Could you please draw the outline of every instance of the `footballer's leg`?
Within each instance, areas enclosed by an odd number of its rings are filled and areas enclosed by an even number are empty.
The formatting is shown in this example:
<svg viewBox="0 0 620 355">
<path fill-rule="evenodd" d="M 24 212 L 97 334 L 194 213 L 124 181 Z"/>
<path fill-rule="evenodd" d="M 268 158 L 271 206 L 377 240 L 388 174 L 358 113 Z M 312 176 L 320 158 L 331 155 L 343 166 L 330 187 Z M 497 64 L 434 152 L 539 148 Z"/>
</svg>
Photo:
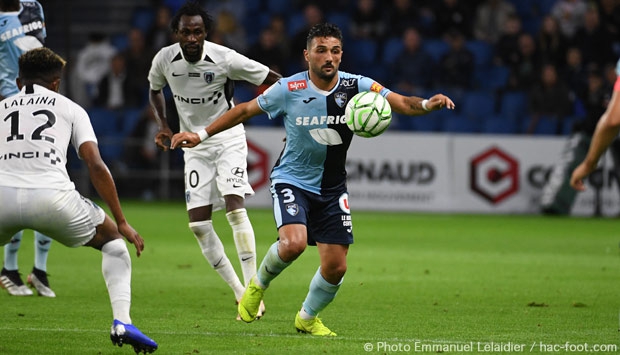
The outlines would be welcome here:
<svg viewBox="0 0 620 355">
<path fill-rule="evenodd" d="M 130 315 L 131 297 L 131 259 L 125 242 L 118 230 L 115 223 L 106 215 L 104 222 L 97 227 L 96 236 L 86 244 L 102 251 L 102 273 L 108 290 L 114 318 L 110 335 L 113 344 L 120 346 L 127 344 L 131 345 L 137 353 L 141 352 L 150 353 L 157 349 L 157 343 L 145 335 L 133 325 Z"/>
<path fill-rule="evenodd" d="M 337 245 L 317 243 L 318 250 L 321 257 L 321 266 L 315 274 L 310 284 L 309 291 L 295 320 L 295 325 L 298 332 L 321 336 L 335 336 L 337 335 L 324 325 L 318 317 L 319 312 L 326 308 L 334 299 L 341 284 L 346 268 L 346 253 L 347 245 Z M 327 271 L 324 276 L 322 270 Z"/>
<path fill-rule="evenodd" d="M 252 279 L 241 300 L 239 303 L 238 310 L 241 319 L 246 322 L 251 322 L 255 320 L 259 311 L 264 292 L 273 280 L 297 258 L 306 249 L 306 230 L 305 225 L 299 224 L 291 224 L 280 227 L 279 232 L 280 240 L 272 244 L 257 271 L 256 277 Z"/>
<path fill-rule="evenodd" d="M 243 293 L 244 288 L 239 279 L 231 263 L 224 250 L 224 247 L 219 237 L 213 227 L 212 219 L 193 222 L 189 222 L 189 226 L 196 238 L 201 249 L 202 253 L 205 258 L 213 268 L 220 276 L 231 288 L 235 295 L 235 299 L 239 299 Z"/>
<path fill-rule="evenodd" d="M 219 149 L 214 149 L 214 153 L 210 151 L 197 153 L 192 151 L 184 152 L 185 167 L 186 205 L 190 222 L 189 226 L 195 236 L 205 258 L 232 290 L 237 301 L 241 296 L 244 288 L 225 252 L 222 242 L 213 227 L 212 218 L 213 205 L 217 203 L 217 207 L 223 207 L 224 202 L 217 183 L 218 170 L 216 165 Z"/>
<path fill-rule="evenodd" d="M 226 216 L 233 232 L 233 236 L 242 271 L 245 286 L 248 286 L 253 276 L 256 275 L 256 254 L 255 237 L 252 225 L 244 207 L 244 198 L 236 195 L 226 195 L 225 198 L 227 210 Z M 260 319 L 266 311 L 264 303 L 262 300 L 255 318 Z M 241 320 L 240 314 L 236 320 Z"/>
<path fill-rule="evenodd" d="M 18 269 L 18 253 L 21 243 L 23 234 L 23 230 L 13 235 L 10 241 L 4 247 L 4 264 L 2 269 L 0 272 L 0 284 L 10 295 L 17 296 L 29 296 L 34 293 L 25 285 L 20 276 Z"/>
<path fill-rule="evenodd" d="M 54 292 L 50 287 L 46 271 L 47 259 L 51 245 L 52 239 L 49 237 L 37 231 L 34 232 L 35 253 L 34 266 L 32 272 L 28 276 L 27 280 L 29 285 L 35 288 L 40 296 L 49 297 L 54 297 L 56 296 Z"/>
</svg>

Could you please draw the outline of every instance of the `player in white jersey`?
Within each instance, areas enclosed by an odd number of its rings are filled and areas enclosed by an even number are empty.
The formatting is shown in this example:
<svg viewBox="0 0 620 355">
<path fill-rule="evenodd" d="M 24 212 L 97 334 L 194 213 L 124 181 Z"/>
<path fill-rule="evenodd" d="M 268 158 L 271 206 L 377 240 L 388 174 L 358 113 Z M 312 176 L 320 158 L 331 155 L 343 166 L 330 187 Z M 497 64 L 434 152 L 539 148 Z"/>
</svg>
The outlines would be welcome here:
<svg viewBox="0 0 620 355">
<path fill-rule="evenodd" d="M 243 321 L 250 322 L 255 320 L 265 291 L 273 280 L 297 259 L 309 245 L 316 245 L 320 259 L 320 266 L 312 278 L 306 298 L 295 318 L 295 328 L 300 332 L 318 336 L 336 336 L 319 318 L 318 314 L 332 302 L 342 283 L 347 267 L 347 253 L 353 241 L 352 222 L 346 182 L 346 157 L 353 135 L 343 119 L 347 103 L 356 93 L 370 91 L 377 92 L 386 98 L 394 112 L 405 115 L 419 115 L 443 108 L 454 109 L 454 102 L 443 94 L 437 94 L 428 99 L 413 96 L 407 97 L 391 91 L 368 77 L 339 71 L 343 53 L 342 34 L 338 26 L 322 23 L 310 28 L 304 55 L 310 69 L 282 79 L 252 101 L 237 105 L 210 125 L 196 132 L 181 132 L 173 136 L 171 147 L 189 148 L 208 141 L 227 129 L 264 112 L 271 118 L 283 117 L 286 134 L 285 147 L 271 174 L 274 218 L 278 229 L 278 240 L 271 246 L 238 305 L 238 311 Z M 336 137 L 327 142 L 317 131 Z M 332 117 L 335 119 L 302 119 L 306 117 L 316 118 Z"/>
<path fill-rule="evenodd" d="M 194 132 L 208 124 L 233 107 L 233 80 L 243 80 L 256 85 L 275 83 L 281 76 L 267 67 L 228 48 L 205 40 L 212 20 L 205 10 L 196 2 L 188 2 L 178 10 L 171 22 L 171 27 L 180 42 L 161 49 L 154 57 L 149 75 L 150 87 L 150 102 L 156 114 L 160 129 L 155 138 L 155 143 L 164 150 L 169 149 L 169 141 L 173 134 L 168 125 L 165 114 L 165 103 L 162 90 L 167 84 L 171 89 L 180 121 L 180 132 Z M 224 251 L 224 246 L 212 226 L 212 212 L 225 206 L 227 219 L 231 227 L 240 262 L 245 286 L 256 272 L 256 253 L 254 232 L 244 205 L 244 196 L 254 194 L 247 177 L 247 145 L 243 125 L 238 125 L 212 140 L 184 153 L 185 168 L 186 205 L 189 217 L 189 227 L 196 237 L 205 258 L 233 290 L 236 300 L 240 299 L 245 289 Z"/>
<path fill-rule="evenodd" d="M 142 238 L 127 221 L 122 211 L 113 179 L 99 152 L 95 135 L 86 111 L 72 101 L 57 92 L 65 62 L 62 58 L 47 48 L 42 47 L 27 52 L 20 57 L 18 82 L 21 90 L 18 94 L 0 101 L 0 116 L 5 117 L 0 122 L 0 243 L 5 243 L 18 231 L 24 229 L 38 230 L 68 247 L 89 246 L 102 251 L 102 270 L 112 306 L 113 319 L 111 337 L 113 344 L 131 344 L 136 351 L 152 352 L 157 349 L 157 344 L 133 326 L 130 316 L 131 294 L 131 259 L 123 237 L 136 246 L 139 257 L 145 245 Z M 114 221 L 97 205 L 79 194 L 69 177 L 65 166 L 69 142 L 73 145 L 89 170 L 91 182 L 113 215 Z"/>
<path fill-rule="evenodd" d="M 13 95 L 19 92 L 16 82 L 18 74 L 18 60 L 20 55 L 30 49 L 41 47 L 45 41 L 46 33 L 43 9 L 39 2 L 32 0 L 0 0 L 0 65 L 3 69 L 0 73 L 0 100 Z M 21 296 L 29 296 L 34 293 L 23 283 L 18 270 L 18 252 L 21 245 L 23 231 L 18 231 L 4 247 L 4 256 L 3 267 L 0 273 L 0 286 L 6 289 L 10 295 Z M 35 230 L 34 235 L 34 265 L 32 271 L 28 276 L 28 283 L 36 289 L 39 295 L 49 297 L 55 297 L 55 293 L 49 286 L 47 275 L 47 259 L 52 239 Z"/>
</svg>

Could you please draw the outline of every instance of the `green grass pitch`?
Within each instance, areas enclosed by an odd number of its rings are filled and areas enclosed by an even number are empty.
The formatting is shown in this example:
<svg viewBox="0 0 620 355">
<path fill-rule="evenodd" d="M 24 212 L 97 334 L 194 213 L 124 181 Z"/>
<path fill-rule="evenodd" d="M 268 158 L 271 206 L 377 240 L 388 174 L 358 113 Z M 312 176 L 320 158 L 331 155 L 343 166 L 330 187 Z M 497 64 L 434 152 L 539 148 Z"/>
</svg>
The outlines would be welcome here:
<svg viewBox="0 0 620 355">
<path fill-rule="evenodd" d="M 159 343 L 157 354 L 306 354 L 439 353 L 593 353 L 592 347 L 608 344 L 607 353 L 619 348 L 618 317 L 620 307 L 619 256 L 620 229 L 617 220 L 585 218 L 552 218 L 537 216 L 464 215 L 418 214 L 353 211 L 355 242 L 350 249 L 345 280 L 336 299 L 321 315 L 325 324 L 339 335 L 332 340 L 297 334 L 294 328 L 294 316 L 306 294 L 310 279 L 318 266 L 317 250 L 311 247 L 273 283 L 265 295 L 267 313 L 262 319 L 251 324 L 235 321 L 236 311 L 233 294 L 204 259 L 189 229 L 184 204 L 128 202 L 123 205 L 129 221 L 145 237 L 146 247 L 142 257 L 136 259 L 133 247 L 132 312 L 133 323 Z M 58 297 L 54 299 L 39 297 L 12 298 L 2 290 L 0 294 L 0 354 L 133 354 L 131 347 L 113 347 L 109 339 L 109 329 L 112 319 L 108 296 L 101 273 L 101 253 L 89 248 L 70 249 L 54 242 L 48 261 L 51 284 Z M 249 209 L 255 230 L 259 261 L 277 236 L 270 210 Z M 238 263 L 230 230 L 222 212 L 217 212 L 214 222 L 231 260 L 238 270 Z M 20 269 L 24 278 L 32 267 L 33 252 L 32 237 L 28 231 L 19 254 Z"/>
</svg>

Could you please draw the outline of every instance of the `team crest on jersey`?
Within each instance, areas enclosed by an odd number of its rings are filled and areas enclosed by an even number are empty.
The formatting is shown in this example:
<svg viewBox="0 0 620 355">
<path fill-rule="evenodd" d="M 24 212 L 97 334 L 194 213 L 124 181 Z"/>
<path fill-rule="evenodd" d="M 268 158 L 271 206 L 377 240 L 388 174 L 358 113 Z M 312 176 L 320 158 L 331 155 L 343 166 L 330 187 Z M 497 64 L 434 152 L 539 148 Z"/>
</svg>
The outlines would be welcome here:
<svg viewBox="0 0 620 355">
<path fill-rule="evenodd" d="M 383 88 L 384 87 L 380 84 L 374 81 L 370 88 L 370 92 L 371 91 L 379 93 Z"/>
<path fill-rule="evenodd" d="M 298 205 L 294 203 L 291 203 L 286 205 L 286 210 L 291 216 L 295 216 L 298 214 L 299 210 Z"/>
<path fill-rule="evenodd" d="M 338 106 L 342 108 L 343 107 L 344 107 L 347 101 L 347 94 L 344 92 L 339 92 L 334 95 L 334 97 L 335 101 Z"/>
<path fill-rule="evenodd" d="M 186 203 L 189 203 L 190 201 L 190 192 L 188 189 L 185 194 Z"/>
<path fill-rule="evenodd" d="M 207 73 L 203 73 L 203 78 L 207 84 L 209 84 L 213 81 L 214 77 L 214 73 L 212 72 L 205 72 Z"/>
<path fill-rule="evenodd" d="M 305 80 L 296 80 L 298 81 L 294 81 L 288 82 L 288 87 L 289 91 L 295 91 L 305 89 L 307 88 L 307 81 Z"/>
</svg>

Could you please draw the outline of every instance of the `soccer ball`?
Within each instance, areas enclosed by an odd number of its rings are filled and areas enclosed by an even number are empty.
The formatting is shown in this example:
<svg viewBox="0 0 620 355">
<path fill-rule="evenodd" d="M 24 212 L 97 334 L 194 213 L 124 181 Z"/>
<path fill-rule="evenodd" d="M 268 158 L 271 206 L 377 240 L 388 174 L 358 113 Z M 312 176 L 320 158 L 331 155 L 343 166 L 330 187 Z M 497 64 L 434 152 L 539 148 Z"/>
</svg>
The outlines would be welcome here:
<svg viewBox="0 0 620 355">
<path fill-rule="evenodd" d="M 386 99 L 378 93 L 370 91 L 360 92 L 353 97 L 347 104 L 345 110 L 346 124 L 353 133 L 359 136 L 367 138 L 379 136 L 390 126 L 392 114 L 390 105 Z"/>
</svg>

